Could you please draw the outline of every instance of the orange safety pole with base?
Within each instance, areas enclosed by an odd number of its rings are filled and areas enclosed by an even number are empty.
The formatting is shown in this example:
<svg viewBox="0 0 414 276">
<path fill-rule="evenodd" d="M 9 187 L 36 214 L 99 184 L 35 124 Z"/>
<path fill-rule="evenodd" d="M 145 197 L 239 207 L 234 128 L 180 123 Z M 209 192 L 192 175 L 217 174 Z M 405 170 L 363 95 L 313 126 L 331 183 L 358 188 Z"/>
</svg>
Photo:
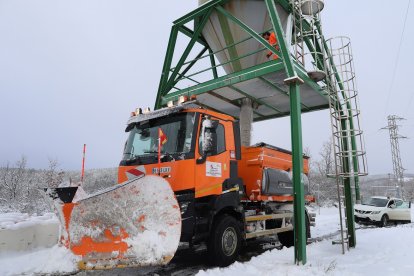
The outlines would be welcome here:
<svg viewBox="0 0 414 276">
<path fill-rule="evenodd" d="M 84 144 L 83 149 L 83 155 L 82 164 L 81 179 L 81 183 L 83 183 L 84 177 L 84 170 L 85 160 L 86 148 L 86 144 Z"/>
</svg>

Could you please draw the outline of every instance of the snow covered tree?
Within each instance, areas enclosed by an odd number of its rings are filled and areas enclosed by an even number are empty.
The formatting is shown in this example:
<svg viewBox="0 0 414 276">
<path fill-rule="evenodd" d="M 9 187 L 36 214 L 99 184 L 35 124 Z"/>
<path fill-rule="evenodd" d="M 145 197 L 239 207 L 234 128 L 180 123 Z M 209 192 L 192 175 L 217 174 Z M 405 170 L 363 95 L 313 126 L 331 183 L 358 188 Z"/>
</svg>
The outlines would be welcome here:
<svg viewBox="0 0 414 276">
<path fill-rule="evenodd" d="M 48 158 L 49 163 L 48 168 L 48 169 L 44 171 L 43 177 L 43 181 L 46 186 L 51 188 L 55 188 L 59 186 L 59 184 L 63 181 L 64 175 L 65 173 L 61 170 L 58 169 L 59 165 L 59 163 L 57 159 Z"/>
<path fill-rule="evenodd" d="M 26 171 L 27 160 L 25 156 L 22 156 L 21 159 L 16 162 L 14 167 L 11 166 L 9 162 L 7 162 L 5 167 L 0 168 L 0 202 L 5 205 L 8 205 L 9 208 L 13 209 L 13 206 L 19 206 L 24 203 L 24 201 L 27 195 L 27 187 L 25 184 L 27 181 L 27 169 Z"/>
</svg>

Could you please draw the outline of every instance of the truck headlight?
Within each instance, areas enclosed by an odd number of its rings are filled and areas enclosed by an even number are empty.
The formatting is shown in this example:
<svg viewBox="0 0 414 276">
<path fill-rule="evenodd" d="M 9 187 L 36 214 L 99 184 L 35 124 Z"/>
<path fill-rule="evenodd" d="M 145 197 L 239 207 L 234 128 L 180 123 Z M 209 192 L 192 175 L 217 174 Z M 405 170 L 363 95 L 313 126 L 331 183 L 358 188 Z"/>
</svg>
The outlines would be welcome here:
<svg viewBox="0 0 414 276">
<path fill-rule="evenodd" d="M 382 211 L 373 211 L 370 213 L 376 215 L 374 214 L 378 214 Z"/>
</svg>

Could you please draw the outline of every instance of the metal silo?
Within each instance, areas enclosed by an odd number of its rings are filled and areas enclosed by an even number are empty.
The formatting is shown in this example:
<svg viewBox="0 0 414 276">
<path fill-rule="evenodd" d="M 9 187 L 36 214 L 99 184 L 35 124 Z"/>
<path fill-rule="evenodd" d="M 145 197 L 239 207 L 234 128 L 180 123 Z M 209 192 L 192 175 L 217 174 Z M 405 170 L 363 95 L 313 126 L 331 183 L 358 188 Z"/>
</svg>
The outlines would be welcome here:
<svg viewBox="0 0 414 276">
<path fill-rule="evenodd" d="M 250 37 L 245 31 L 221 14 L 215 11 L 213 11 L 209 19 L 202 32 L 204 37 L 212 50 L 216 52 L 228 46 L 244 40 Z M 222 65 L 227 74 L 239 71 L 264 62 L 268 60 L 266 57 L 266 52 L 262 51 L 251 55 L 250 54 L 264 48 L 256 39 L 248 39 L 248 40 L 215 54 L 221 64 L 225 63 L 238 57 L 247 56 L 238 60 Z M 272 26 L 264 0 L 230 0 L 222 7 L 234 16 L 242 21 L 257 33 L 260 33 L 271 30 Z M 277 11 L 285 33 L 288 21 L 288 13 L 280 6 L 276 4 Z M 199 0 L 200 6 L 208 2 L 208 0 Z"/>
</svg>

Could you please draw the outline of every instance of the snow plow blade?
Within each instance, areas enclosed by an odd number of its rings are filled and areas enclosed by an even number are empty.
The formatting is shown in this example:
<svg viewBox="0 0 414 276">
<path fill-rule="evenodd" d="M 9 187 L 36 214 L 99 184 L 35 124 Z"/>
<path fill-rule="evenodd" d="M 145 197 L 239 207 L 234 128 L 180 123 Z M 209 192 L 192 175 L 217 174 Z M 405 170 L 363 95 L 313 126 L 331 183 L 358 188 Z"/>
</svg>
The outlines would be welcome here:
<svg viewBox="0 0 414 276">
<path fill-rule="evenodd" d="M 100 191 L 77 201 L 72 201 L 76 193 L 76 187 L 46 189 L 46 194 L 53 199 L 53 203 L 61 224 L 61 243 L 71 250 L 74 254 L 80 256 L 81 260 L 78 265 L 80 269 L 105 269 L 119 267 L 144 266 L 167 264 L 175 254 L 179 243 L 181 232 L 181 217 L 179 205 L 169 184 L 166 180 L 158 176 L 151 175 L 140 177 Z"/>
</svg>

